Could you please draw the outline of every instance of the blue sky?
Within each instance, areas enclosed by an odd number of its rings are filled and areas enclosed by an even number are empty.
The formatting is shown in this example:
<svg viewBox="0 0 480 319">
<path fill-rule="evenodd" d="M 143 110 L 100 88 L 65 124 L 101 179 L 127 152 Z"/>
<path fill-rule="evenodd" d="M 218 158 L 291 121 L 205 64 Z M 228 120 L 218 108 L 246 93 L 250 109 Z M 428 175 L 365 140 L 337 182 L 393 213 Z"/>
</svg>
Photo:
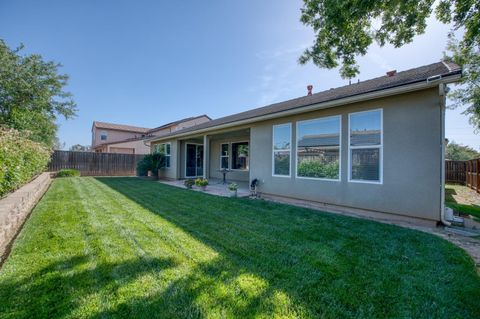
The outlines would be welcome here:
<svg viewBox="0 0 480 319">
<path fill-rule="evenodd" d="M 301 1 L 284 0 L 244 1 L 66 1 L 40 1 L 0 0 L 0 37 L 12 47 L 25 44 L 27 53 L 40 53 L 47 59 L 63 63 L 62 72 L 71 75 L 68 90 L 73 93 L 79 109 L 78 116 L 70 121 L 59 120 L 60 128 L 59 137 L 68 147 L 76 143 L 89 145 L 91 137 L 90 129 L 93 120 L 105 121 L 149 127 L 154 127 L 181 118 L 205 113 L 215 118 L 276 102 L 305 95 L 307 84 L 312 84 L 315 92 L 347 84 L 338 74 L 338 70 L 323 70 L 311 65 L 301 66 L 296 61 L 303 49 L 313 42 L 313 33 L 299 22 Z M 442 56 L 449 28 L 431 19 L 426 34 L 416 38 L 414 42 L 399 49 L 372 47 L 367 55 L 360 58 L 361 80 L 379 76 L 392 69 L 402 70 L 438 61 Z M 480 137 L 474 133 L 465 116 L 458 109 L 447 113 L 447 137 L 480 150 Z"/>
</svg>

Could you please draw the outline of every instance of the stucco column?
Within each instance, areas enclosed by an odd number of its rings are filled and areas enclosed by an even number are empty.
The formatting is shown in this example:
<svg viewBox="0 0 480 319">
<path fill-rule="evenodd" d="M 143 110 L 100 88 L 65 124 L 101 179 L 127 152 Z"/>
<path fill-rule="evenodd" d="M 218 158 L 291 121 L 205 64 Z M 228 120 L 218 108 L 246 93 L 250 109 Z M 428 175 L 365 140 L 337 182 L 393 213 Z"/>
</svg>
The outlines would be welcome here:
<svg viewBox="0 0 480 319">
<path fill-rule="evenodd" d="M 209 137 L 206 135 L 204 135 L 203 138 L 203 144 L 204 148 L 203 157 L 203 178 L 208 178 L 209 176 Z"/>
</svg>

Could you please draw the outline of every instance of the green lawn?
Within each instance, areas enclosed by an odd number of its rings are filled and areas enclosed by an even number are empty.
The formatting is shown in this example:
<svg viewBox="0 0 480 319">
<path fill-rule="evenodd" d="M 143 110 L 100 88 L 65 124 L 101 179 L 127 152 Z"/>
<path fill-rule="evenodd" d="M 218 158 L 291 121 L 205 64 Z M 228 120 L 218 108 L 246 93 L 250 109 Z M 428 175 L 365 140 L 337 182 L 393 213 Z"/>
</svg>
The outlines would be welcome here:
<svg viewBox="0 0 480 319">
<path fill-rule="evenodd" d="M 111 317 L 134 318 L 269 318 L 273 317 L 372 318 L 480 318 L 480 279 L 471 260 L 464 251 L 441 239 L 421 232 L 373 222 L 256 200 L 221 198 L 163 185 L 159 183 L 131 178 L 64 178 L 55 180 L 51 188 L 36 208 L 18 238 L 10 256 L 0 271 L 0 318 L 106 318 Z"/>
<path fill-rule="evenodd" d="M 445 202 L 446 206 L 451 208 L 456 211 L 460 213 L 474 216 L 474 219 L 480 222 L 480 195 L 473 190 L 465 186 L 456 184 L 447 184 L 445 187 Z"/>
</svg>

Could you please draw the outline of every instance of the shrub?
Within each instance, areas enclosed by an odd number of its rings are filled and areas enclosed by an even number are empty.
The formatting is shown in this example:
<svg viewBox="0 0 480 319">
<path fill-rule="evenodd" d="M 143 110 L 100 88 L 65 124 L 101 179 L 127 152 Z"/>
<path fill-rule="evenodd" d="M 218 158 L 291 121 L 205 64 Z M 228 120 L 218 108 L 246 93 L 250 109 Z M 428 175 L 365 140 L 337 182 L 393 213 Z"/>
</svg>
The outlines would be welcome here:
<svg viewBox="0 0 480 319">
<path fill-rule="evenodd" d="M 236 191 L 238 188 L 238 184 L 234 183 L 230 183 L 228 186 L 228 189 L 231 191 Z"/>
<path fill-rule="evenodd" d="M 199 187 L 203 187 L 208 185 L 208 179 L 201 178 L 197 178 L 195 181 L 195 185 Z"/>
<path fill-rule="evenodd" d="M 323 163 L 319 161 L 309 160 L 302 160 L 298 165 L 298 176 L 311 177 L 320 178 L 324 178 L 337 179 L 339 176 L 339 165 L 338 161 L 331 163 Z"/>
<path fill-rule="evenodd" d="M 0 129 L 0 197 L 9 192 L 14 190 L 30 180 L 36 175 L 45 170 L 51 155 L 51 151 L 41 143 L 34 142 L 26 138 L 25 134 L 19 132 L 11 129 Z"/>
<path fill-rule="evenodd" d="M 153 176 L 157 176 L 158 174 L 158 169 L 165 167 L 165 158 L 164 154 L 160 153 L 151 153 L 153 154 L 148 154 L 141 160 L 137 163 L 137 176 L 147 176 L 149 170 L 150 171 L 152 172 Z"/>
<path fill-rule="evenodd" d="M 186 188 L 191 189 L 192 187 L 195 183 L 195 181 L 191 179 L 188 179 L 184 181 L 184 185 Z"/>
<path fill-rule="evenodd" d="M 79 171 L 75 169 L 62 169 L 57 173 L 56 177 L 76 177 L 80 176 L 80 171 Z"/>
</svg>

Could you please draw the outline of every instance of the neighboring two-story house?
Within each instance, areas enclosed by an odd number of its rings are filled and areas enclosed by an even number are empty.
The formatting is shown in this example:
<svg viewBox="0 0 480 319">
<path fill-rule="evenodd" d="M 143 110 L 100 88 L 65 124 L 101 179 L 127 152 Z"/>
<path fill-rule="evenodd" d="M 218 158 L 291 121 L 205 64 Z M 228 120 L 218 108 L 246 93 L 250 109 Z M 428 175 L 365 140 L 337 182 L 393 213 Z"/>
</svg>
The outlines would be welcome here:
<svg viewBox="0 0 480 319">
<path fill-rule="evenodd" d="M 150 153 L 150 148 L 149 143 L 145 142 L 146 138 L 168 134 L 172 133 L 179 130 L 197 125 L 212 120 L 206 115 L 199 115 L 201 116 L 191 117 L 165 124 L 155 128 L 147 128 L 128 125 L 117 124 L 104 122 L 94 121 L 92 127 L 92 148 L 95 152 L 110 153 L 137 154 L 146 154 Z"/>
</svg>

